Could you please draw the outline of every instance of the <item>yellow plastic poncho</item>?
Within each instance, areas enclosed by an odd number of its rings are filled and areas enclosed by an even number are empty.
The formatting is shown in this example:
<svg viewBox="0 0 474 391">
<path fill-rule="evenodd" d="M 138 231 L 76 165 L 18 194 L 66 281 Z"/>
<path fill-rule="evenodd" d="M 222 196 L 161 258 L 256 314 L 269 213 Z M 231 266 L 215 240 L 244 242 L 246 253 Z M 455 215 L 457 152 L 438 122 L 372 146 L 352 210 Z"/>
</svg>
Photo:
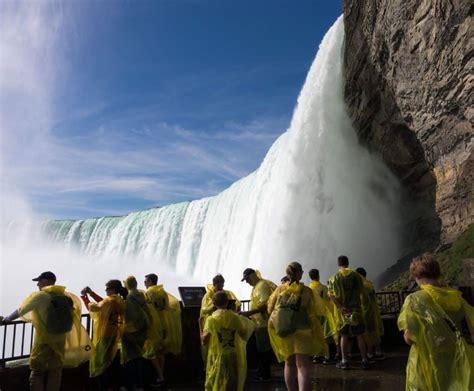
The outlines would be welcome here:
<svg viewBox="0 0 474 391">
<path fill-rule="evenodd" d="M 250 309 L 253 310 L 258 308 L 267 303 L 270 297 L 277 287 L 274 283 L 269 280 L 262 279 L 259 271 L 256 271 L 256 276 L 260 279 L 257 283 L 252 289 L 250 301 Z M 255 324 L 257 328 L 267 327 L 268 321 L 268 315 L 264 312 L 263 312 L 252 315 L 250 318 Z"/>
<path fill-rule="evenodd" d="M 334 303 L 330 299 L 328 295 L 328 288 L 319 281 L 311 281 L 309 285 L 315 295 L 316 311 L 321 317 L 321 321 L 323 328 L 324 338 L 327 339 L 332 337 L 337 344 L 338 339 L 337 326 L 335 314 L 336 309 Z"/>
<path fill-rule="evenodd" d="M 246 318 L 238 315 L 234 312 L 230 310 L 219 309 L 207 318 L 204 328 L 204 332 L 211 335 L 209 343 L 206 371 L 205 391 L 224 391 L 243 390 L 245 382 L 247 369 L 246 356 L 246 343 L 250 337 L 253 331 L 255 326 L 253 322 Z"/>
<path fill-rule="evenodd" d="M 34 342 L 30 356 L 30 365 L 31 369 L 41 371 L 47 371 L 53 369 L 65 367 L 75 367 L 88 360 L 90 355 L 90 347 L 91 343 L 88 335 L 81 323 L 81 302 L 78 297 L 66 291 L 64 286 L 52 285 L 43 288 L 39 291 L 31 294 L 25 299 L 18 310 L 18 312 L 22 320 L 32 323 L 35 330 Z M 64 334 L 52 334 L 47 331 L 47 313 L 53 295 L 66 295 L 73 301 L 73 322 L 72 329 L 68 332 Z"/>
<path fill-rule="evenodd" d="M 212 284 L 208 284 L 206 293 L 203 297 L 201 305 L 200 316 L 204 318 L 212 314 L 214 310 L 214 305 L 212 301 L 213 295 L 216 293 L 215 288 Z M 240 302 L 232 291 L 224 290 L 226 293 L 229 300 L 235 300 L 235 309 L 237 310 L 240 306 Z"/>
<path fill-rule="evenodd" d="M 93 349 L 89 365 L 90 373 L 91 378 L 101 375 L 112 363 L 117 353 L 123 332 L 124 324 L 125 302 L 118 294 L 108 296 L 98 303 L 90 303 L 88 307 L 93 321 Z"/>
<path fill-rule="evenodd" d="M 351 315 L 345 315 L 340 311 L 335 312 L 336 316 L 337 330 L 341 329 L 347 325 L 353 326 L 363 324 L 364 320 L 362 312 L 362 301 L 367 299 L 364 298 L 365 294 L 364 286 L 362 276 L 355 272 L 349 268 L 340 268 L 336 274 L 329 279 L 328 290 L 329 295 L 335 298 L 343 306 L 347 308 L 351 311 Z"/>
<path fill-rule="evenodd" d="M 151 313 L 147 300 L 144 293 L 136 289 L 131 289 L 126 283 L 126 286 L 129 291 L 125 301 L 125 325 L 122 337 L 121 352 L 121 362 L 124 364 L 134 359 L 141 357 L 145 354 L 145 340 L 150 339 L 149 332 L 151 328 L 153 319 Z"/>
<path fill-rule="evenodd" d="M 291 283 L 287 282 L 276 289 L 268 303 L 268 310 L 270 317 L 268 324 L 268 330 L 272 347 L 275 354 L 280 363 L 295 354 L 316 355 L 327 355 L 328 351 L 327 345 L 324 338 L 319 316 L 316 310 L 315 297 L 311 289 L 307 287 L 302 283 Z M 281 330 L 284 323 L 291 326 L 292 331 L 289 335 L 283 336 L 278 335 L 278 330 Z"/>
<path fill-rule="evenodd" d="M 383 323 L 379 307 L 376 296 L 375 288 L 372 282 L 362 276 L 365 291 L 365 295 L 362 296 L 362 309 L 366 328 L 365 331 L 364 338 L 369 345 L 374 345 L 380 343 L 380 338 L 383 333 Z"/>
<path fill-rule="evenodd" d="M 215 311 L 215 308 L 212 299 L 216 291 L 214 285 L 208 284 L 206 293 L 203 297 L 201 305 L 200 314 L 202 324 L 205 324 L 205 320 Z M 233 292 L 228 290 L 224 290 L 226 293 L 229 300 L 235 300 L 235 310 L 239 309 L 241 304 Z M 202 358 L 204 363 L 206 363 L 208 352 L 208 345 L 201 345 L 201 352 Z"/>
<path fill-rule="evenodd" d="M 145 357 L 149 358 L 153 358 L 153 352 L 178 354 L 181 352 L 182 338 L 181 311 L 180 304 L 176 297 L 168 293 L 164 290 L 163 285 L 156 285 L 148 288 L 146 292 L 147 299 L 153 308 L 152 314 L 153 324 L 156 329 L 161 332 L 155 333 L 153 337 L 147 341 L 147 345 Z"/>
<path fill-rule="evenodd" d="M 460 292 L 451 288 L 436 287 L 431 285 L 422 285 L 421 290 L 407 296 L 398 319 L 398 326 L 400 330 L 408 331 L 414 343 L 411 347 L 406 370 L 406 390 L 436 391 L 474 390 L 474 348 L 468 342 L 474 335 L 474 309 L 461 296 Z"/>
</svg>

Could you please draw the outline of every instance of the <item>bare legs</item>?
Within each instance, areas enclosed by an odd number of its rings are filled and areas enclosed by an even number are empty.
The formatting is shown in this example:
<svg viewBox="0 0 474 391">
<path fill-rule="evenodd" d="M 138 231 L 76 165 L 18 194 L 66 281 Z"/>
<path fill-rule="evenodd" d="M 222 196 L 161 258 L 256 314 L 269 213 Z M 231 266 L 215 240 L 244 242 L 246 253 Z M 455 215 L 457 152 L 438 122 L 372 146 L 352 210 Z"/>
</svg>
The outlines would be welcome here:
<svg viewBox="0 0 474 391">
<path fill-rule="evenodd" d="M 285 362 L 285 370 L 284 368 L 285 381 L 288 391 L 307 391 L 311 390 L 311 357 L 307 355 L 300 354 L 296 354 L 289 357 Z"/>
<path fill-rule="evenodd" d="M 157 354 L 156 357 L 151 360 L 154 368 L 155 368 L 157 375 L 157 381 L 163 381 L 164 379 L 164 358 L 163 354 Z"/>
<path fill-rule="evenodd" d="M 343 335 L 342 337 L 341 335 L 341 345 L 342 361 L 345 362 L 348 360 L 349 341 L 349 337 L 347 335 Z M 360 353 L 361 353 L 362 361 L 367 361 L 367 354 L 366 343 L 365 343 L 363 335 L 357 335 L 357 341 Z"/>
</svg>

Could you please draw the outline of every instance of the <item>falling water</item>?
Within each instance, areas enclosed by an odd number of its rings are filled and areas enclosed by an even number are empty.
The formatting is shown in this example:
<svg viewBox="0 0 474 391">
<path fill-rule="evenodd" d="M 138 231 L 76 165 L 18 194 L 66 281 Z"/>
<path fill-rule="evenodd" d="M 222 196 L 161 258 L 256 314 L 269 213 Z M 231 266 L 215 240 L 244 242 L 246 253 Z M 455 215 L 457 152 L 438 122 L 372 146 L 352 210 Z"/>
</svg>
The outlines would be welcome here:
<svg viewBox="0 0 474 391">
<path fill-rule="evenodd" d="M 378 157 L 371 154 L 359 144 L 344 105 L 342 59 L 344 36 L 343 22 L 341 16 L 324 37 L 301 92 L 289 129 L 276 140 L 259 168 L 216 196 L 132 213 L 125 216 L 80 220 L 49 221 L 41 227 L 57 243 L 62 243 L 91 262 L 109 262 L 108 269 L 117 271 L 111 260 L 117 257 L 132 259 L 139 265 L 142 260 L 151 260 L 156 272 L 165 267 L 176 272 L 178 276 L 190 276 L 202 283 L 209 281 L 215 273 L 220 272 L 226 276 L 228 286 L 242 292 L 239 278 L 243 269 L 249 267 L 260 269 L 264 275 L 277 280 L 284 274 L 285 265 L 291 260 L 301 260 L 305 271 L 312 267 L 319 268 L 323 278 L 327 278 L 335 269 L 336 257 L 341 254 L 348 254 L 352 265 L 366 267 L 370 276 L 374 276 L 396 260 L 399 253 L 398 231 L 399 187 L 397 182 Z M 104 281 L 111 276 L 103 275 Z"/>
</svg>

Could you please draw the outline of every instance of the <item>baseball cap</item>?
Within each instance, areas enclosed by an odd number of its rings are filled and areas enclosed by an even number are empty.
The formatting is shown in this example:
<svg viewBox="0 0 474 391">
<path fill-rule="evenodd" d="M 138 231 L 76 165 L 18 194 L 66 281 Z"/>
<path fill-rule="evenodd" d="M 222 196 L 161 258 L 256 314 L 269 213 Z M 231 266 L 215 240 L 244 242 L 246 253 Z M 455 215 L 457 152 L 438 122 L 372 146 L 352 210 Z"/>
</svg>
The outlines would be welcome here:
<svg viewBox="0 0 474 391">
<path fill-rule="evenodd" d="M 240 280 L 242 281 L 246 280 L 251 274 L 255 273 L 255 270 L 251 268 L 246 268 L 243 273 L 243 278 Z"/>
<path fill-rule="evenodd" d="M 56 281 L 56 277 L 54 273 L 50 271 L 45 271 L 47 272 L 43 272 L 36 278 L 32 279 L 32 281 L 38 281 L 42 279 L 53 280 L 51 281 Z"/>
</svg>

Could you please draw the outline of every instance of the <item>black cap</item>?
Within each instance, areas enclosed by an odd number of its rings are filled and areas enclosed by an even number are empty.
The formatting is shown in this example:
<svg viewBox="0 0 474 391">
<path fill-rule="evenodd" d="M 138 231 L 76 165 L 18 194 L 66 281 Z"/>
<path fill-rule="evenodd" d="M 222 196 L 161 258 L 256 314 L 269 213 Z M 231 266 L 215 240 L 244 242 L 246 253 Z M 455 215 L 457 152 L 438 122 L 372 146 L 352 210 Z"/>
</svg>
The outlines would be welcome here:
<svg viewBox="0 0 474 391">
<path fill-rule="evenodd" d="M 44 279 L 51 280 L 55 282 L 56 281 L 56 277 L 55 274 L 50 271 L 45 271 L 47 272 L 43 272 L 36 278 L 32 279 L 32 281 L 38 281 L 42 279 Z"/>
<path fill-rule="evenodd" d="M 243 273 L 243 277 L 241 281 L 243 281 L 247 279 L 251 274 L 255 273 L 255 270 L 251 268 L 246 268 Z"/>
</svg>

